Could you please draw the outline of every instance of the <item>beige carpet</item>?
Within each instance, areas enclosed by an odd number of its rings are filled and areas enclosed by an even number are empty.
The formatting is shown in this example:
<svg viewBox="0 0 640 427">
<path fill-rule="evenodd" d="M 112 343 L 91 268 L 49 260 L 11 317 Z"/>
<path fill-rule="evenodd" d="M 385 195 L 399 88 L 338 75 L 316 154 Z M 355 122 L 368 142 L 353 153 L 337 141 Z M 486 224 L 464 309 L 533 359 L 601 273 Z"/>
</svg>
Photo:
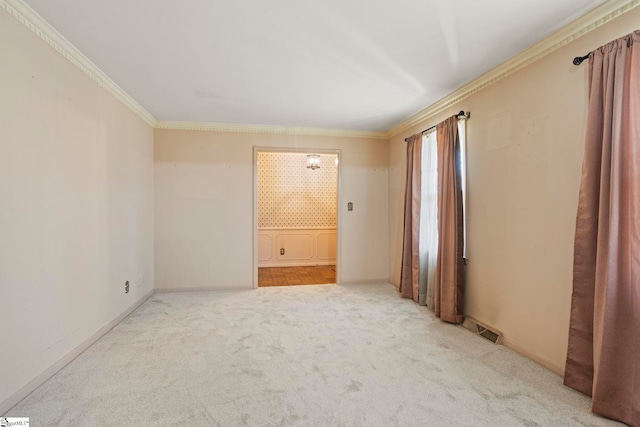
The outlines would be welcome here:
<svg viewBox="0 0 640 427">
<path fill-rule="evenodd" d="M 601 426 L 617 424 L 590 414 L 588 398 L 562 386 L 560 377 L 501 346 L 495 346 L 461 328 L 442 323 L 427 310 L 399 297 L 391 285 L 332 286 L 273 287 L 249 291 L 177 294 L 157 294 L 63 370 L 9 412 L 8 416 L 29 416 L 32 426 L 246 426 Z"/>
</svg>

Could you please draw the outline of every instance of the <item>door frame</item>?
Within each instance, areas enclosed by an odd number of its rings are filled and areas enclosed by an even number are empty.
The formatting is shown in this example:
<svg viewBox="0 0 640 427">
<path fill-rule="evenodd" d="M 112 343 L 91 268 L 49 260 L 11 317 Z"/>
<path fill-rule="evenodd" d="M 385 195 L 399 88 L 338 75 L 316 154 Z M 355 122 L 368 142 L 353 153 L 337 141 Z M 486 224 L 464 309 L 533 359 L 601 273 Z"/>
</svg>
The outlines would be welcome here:
<svg viewBox="0 0 640 427">
<path fill-rule="evenodd" d="M 336 265 L 336 285 L 341 284 L 342 246 L 342 225 L 340 209 L 342 205 L 341 176 L 342 178 L 342 149 L 336 149 L 311 148 L 299 147 L 277 147 L 257 146 L 253 145 L 253 216 L 252 239 L 253 248 L 252 279 L 253 288 L 258 289 L 258 153 L 262 152 L 277 153 L 289 153 L 308 154 L 312 153 L 323 154 L 332 154 L 336 155 L 338 160 L 337 175 L 337 204 L 336 209 L 337 221 L 336 234 L 337 232 Z"/>
</svg>

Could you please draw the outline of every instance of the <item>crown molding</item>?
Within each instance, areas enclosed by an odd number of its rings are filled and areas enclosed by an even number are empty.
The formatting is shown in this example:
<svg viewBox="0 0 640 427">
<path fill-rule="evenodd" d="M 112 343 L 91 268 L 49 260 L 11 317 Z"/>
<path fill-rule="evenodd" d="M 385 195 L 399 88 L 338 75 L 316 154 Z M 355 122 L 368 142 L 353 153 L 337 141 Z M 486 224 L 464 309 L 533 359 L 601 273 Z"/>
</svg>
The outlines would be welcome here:
<svg viewBox="0 0 640 427">
<path fill-rule="evenodd" d="M 26 4 L 21 0 L 0 0 L 0 7 L 29 29 L 60 54 L 115 98 L 122 103 L 152 127 L 155 127 L 156 119 L 94 64 L 63 36 Z"/>
<path fill-rule="evenodd" d="M 417 113 L 398 125 L 388 130 L 387 135 L 390 138 L 431 117 L 503 79 L 511 74 L 551 53 L 593 30 L 640 5 L 640 0 L 611 0 L 589 12 L 563 28 L 471 82 Z"/>
<path fill-rule="evenodd" d="M 56 30 L 26 4 L 21 0 L 0 0 L 0 7 L 29 29 L 95 82 L 151 126 L 158 129 L 195 130 L 226 132 L 257 133 L 380 139 L 388 139 L 429 118 L 465 99 L 562 47 L 576 39 L 640 5 L 640 0 L 610 0 L 543 40 L 435 103 L 422 110 L 403 122 L 385 132 L 293 127 L 214 123 L 202 122 L 158 121 Z"/>
<path fill-rule="evenodd" d="M 0 0 L 0 7 L 29 29 L 106 91 L 136 114 L 153 128 L 162 129 L 198 130 L 225 132 L 260 133 L 275 134 L 321 136 L 359 138 L 387 139 L 387 132 L 381 132 L 329 129 L 312 128 L 231 124 L 226 124 L 199 122 L 158 121 L 136 101 L 112 80 L 54 28 L 25 3 L 21 0 Z"/>
<path fill-rule="evenodd" d="M 288 135 L 323 136 L 332 137 L 363 138 L 374 139 L 388 139 L 388 133 L 384 132 L 347 130 L 300 127 L 291 127 L 260 125 L 231 124 L 203 122 L 171 121 L 156 121 L 156 129 L 187 130 L 225 132 L 273 134 Z"/>
</svg>

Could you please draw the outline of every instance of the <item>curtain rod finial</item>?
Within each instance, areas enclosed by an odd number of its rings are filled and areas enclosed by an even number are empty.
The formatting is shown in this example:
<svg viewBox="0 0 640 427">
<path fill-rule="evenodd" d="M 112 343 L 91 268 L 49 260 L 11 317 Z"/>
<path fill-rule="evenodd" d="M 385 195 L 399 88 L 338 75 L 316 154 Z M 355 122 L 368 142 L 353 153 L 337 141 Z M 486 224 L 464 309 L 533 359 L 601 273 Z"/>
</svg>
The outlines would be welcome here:
<svg viewBox="0 0 640 427">
<path fill-rule="evenodd" d="M 579 56 L 574 58 L 573 60 L 573 64 L 577 66 L 581 65 L 583 61 L 584 61 L 589 58 L 590 54 L 587 54 L 587 55 L 580 57 Z"/>
<path fill-rule="evenodd" d="M 458 118 L 462 118 L 469 119 L 470 117 L 470 112 L 466 112 L 463 110 L 462 110 L 457 114 Z"/>
</svg>

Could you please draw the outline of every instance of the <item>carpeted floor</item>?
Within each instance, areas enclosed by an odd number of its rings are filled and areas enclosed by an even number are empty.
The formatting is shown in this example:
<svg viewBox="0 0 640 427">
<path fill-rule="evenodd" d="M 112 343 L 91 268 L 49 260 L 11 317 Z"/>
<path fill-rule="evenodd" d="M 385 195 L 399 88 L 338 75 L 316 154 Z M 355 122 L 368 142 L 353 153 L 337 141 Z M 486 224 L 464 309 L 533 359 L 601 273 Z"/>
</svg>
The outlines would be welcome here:
<svg viewBox="0 0 640 427">
<path fill-rule="evenodd" d="M 588 398 L 562 386 L 560 377 L 505 348 L 491 344 L 463 329 L 440 322 L 429 311 L 397 296 L 391 285 L 267 287 L 250 291 L 230 291 L 206 293 L 157 294 L 45 384 L 11 410 L 7 416 L 29 416 L 32 426 L 178 426 L 463 426 L 601 426 L 617 424 L 590 414 Z"/>
</svg>

